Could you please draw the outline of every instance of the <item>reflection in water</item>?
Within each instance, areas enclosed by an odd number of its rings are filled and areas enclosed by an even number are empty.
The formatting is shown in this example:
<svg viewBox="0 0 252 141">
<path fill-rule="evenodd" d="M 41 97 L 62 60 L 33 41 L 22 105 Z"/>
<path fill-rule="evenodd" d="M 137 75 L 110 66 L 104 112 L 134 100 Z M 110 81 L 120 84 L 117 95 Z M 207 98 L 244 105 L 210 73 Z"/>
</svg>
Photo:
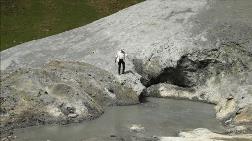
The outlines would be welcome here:
<svg viewBox="0 0 252 141">
<path fill-rule="evenodd" d="M 137 105 L 130 106 L 126 106 L 110 107 L 106 109 L 104 114 L 99 118 L 95 120 L 91 121 L 85 121 L 81 123 L 72 124 L 63 126 L 46 126 L 34 127 L 23 129 L 18 130 L 14 133 L 17 137 L 17 141 L 44 141 L 48 140 L 53 141 L 79 141 L 90 138 L 97 137 L 108 137 L 111 135 L 126 136 L 130 133 L 129 128 L 134 124 L 139 124 L 145 128 L 144 134 L 147 136 L 175 136 L 178 131 L 183 130 L 199 128 L 207 128 L 214 131 L 222 131 L 222 128 L 220 124 L 215 118 L 215 113 L 212 105 L 207 104 L 188 101 L 180 100 L 162 99 L 152 98 L 148 98 L 146 103 Z"/>
</svg>

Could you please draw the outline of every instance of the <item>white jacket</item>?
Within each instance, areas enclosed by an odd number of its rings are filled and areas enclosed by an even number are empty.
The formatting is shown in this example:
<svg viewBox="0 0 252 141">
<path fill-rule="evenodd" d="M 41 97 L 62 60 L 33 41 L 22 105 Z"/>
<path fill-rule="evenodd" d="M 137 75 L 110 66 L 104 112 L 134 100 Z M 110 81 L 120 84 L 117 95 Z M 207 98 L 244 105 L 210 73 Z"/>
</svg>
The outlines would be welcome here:
<svg viewBox="0 0 252 141">
<path fill-rule="evenodd" d="M 119 62 L 120 59 L 123 59 L 125 61 L 126 56 L 128 56 L 126 54 L 120 51 L 118 51 L 116 55 L 116 62 Z"/>
</svg>

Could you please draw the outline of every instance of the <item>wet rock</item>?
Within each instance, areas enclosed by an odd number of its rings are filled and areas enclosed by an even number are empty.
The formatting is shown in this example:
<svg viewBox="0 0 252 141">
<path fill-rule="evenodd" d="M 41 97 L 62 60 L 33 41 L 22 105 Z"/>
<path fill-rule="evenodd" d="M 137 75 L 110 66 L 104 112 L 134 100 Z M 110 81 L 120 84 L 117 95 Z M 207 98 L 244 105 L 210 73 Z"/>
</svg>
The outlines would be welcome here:
<svg viewBox="0 0 252 141">
<path fill-rule="evenodd" d="M 147 88 L 143 94 L 145 96 L 157 97 L 164 98 L 171 98 L 190 99 L 192 100 L 196 95 L 195 90 L 192 88 L 185 88 L 170 84 L 162 83 L 154 85 L 153 85 Z"/>
<path fill-rule="evenodd" d="M 227 134 L 228 133 L 238 134 L 245 133 L 249 130 L 244 126 L 236 126 L 232 128 L 230 128 L 227 130 Z"/>
<path fill-rule="evenodd" d="M 237 110 L 237 102 L 236 104 L 235 100 L 229 100 L 225 101 L 220 101 L 220 103 L 217 103 L 219 104 L 215 107 L 217 112 L 216 115 L 217 119 L 222 120 L 227 119 L 231 117 L 231 115 L 234 115 Z"/>
<path fill-rule="evenodd" d="M 141 133 L 145 131 L 145 128 L 142 126 L 138 124 L 134 124 L 130 127 L 130 131 L 133 132 L 137 133 Z"/>
<path fill-rule="evenodd" d="M 17 137 L 13 135 L 9 135 L 9 136 L 2 138 L 1 137 L 1 141 L 14 141 L 16 138 Z"/>
<path fill-rule="evenodd" d="M 207 129 L 201 128 L 197 128 L 199 129 L 193 129 L 195 130 L 185 132 L 181 132 L 179 133 L 179 137 L 159 137 L 160 141 L 202 141 L 202 140 L 206 141 L 210 141 L 217 140 L 215 141 L 232 140 L 251 140 L 252 136 L 252 134 L 233 135 L 227 135 L 215 133 Z"/>
<path fill-rule="evenodd" d="M 234 117 L 234 122 L 237 124 L 251 124 L 252 118 L 252 105 L 250 105 L 244 109 L 241 110 L 239 114 L 238 112 L 235 118 Z"/>
<path fill-rule="evenodd" d="M 67 117 L 71 118 L 75 118 L 79 115 L 78 114 L 72 113 L 67 115 L 69 116 Z"/>
</svg>

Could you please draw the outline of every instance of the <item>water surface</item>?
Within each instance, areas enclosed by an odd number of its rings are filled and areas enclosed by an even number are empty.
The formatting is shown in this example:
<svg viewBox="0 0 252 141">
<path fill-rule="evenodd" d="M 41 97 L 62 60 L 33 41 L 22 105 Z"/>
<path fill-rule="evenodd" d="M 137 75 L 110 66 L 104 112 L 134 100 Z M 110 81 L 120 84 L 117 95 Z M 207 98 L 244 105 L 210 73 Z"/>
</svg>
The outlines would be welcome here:
<svg viewBox="0 0 252 141">
<path fill-rule="evenodd" d="M 215 118 L 214 106 L 209 104 L 200 103 L 182 100 L 162 99 L 152 98 L 148 98 L 146 103 L 137 105 L 130 106 L 110 107 L 106 109 L 104 114 L 99 118 L 95 120 L 89 121 L 85 121 L 81 123 L 76 124 L 53 126 L 46 126 L 32 127 L 15 131 L 15 135 L 17 136 L 17 141 L 48 141 L 46 140 L 55 141 L 80 141 L 91 138 L 98 137 L 109 137 L 110 135 L 123 136 L 127 136 L 130 132 L 129 128 L 134 124 L 139 124 L 145 128 L 143 134 L 149 137 L 152 136 L 175 136 L 181 130 L 188 130 L 198 128 L 207 128 L 213 131 L 221 132 L 223 128 Z"/>
</svg>

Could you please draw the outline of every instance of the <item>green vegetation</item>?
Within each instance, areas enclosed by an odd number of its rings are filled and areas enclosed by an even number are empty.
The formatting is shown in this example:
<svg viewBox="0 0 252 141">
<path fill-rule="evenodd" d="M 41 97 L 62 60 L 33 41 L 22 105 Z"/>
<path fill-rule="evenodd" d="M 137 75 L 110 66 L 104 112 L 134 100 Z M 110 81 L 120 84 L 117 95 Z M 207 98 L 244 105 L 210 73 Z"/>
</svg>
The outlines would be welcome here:
<svg viewBox="0 0 252 141">
<path fill-rule="evenodd" d="M 85 25 L 103 17 L 109 15 L 129 6 L 133 5 L 144 0 L 0 0 L 1 8 L 1 29 L 0 33 L 1 41 L 1 51 L 8 48 L 21 43 L 32 40 L 37 39 L 55 34 L 81 26 Z"/>
</svg>

